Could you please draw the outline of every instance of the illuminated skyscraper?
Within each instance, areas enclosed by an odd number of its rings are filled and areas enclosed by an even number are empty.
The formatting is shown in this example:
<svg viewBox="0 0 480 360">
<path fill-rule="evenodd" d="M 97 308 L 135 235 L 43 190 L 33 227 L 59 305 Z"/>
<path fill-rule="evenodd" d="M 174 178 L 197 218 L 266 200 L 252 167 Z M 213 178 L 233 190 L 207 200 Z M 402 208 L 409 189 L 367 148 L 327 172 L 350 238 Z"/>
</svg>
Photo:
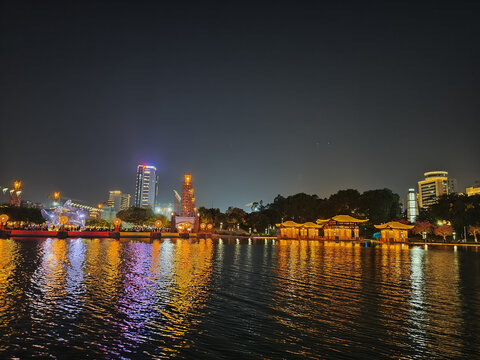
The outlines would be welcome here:
<svg viewBox="0 0 480 360">
<path fill-rule="evenodd" d="M 157 189 L 158 178 L 156 175 L 156 168 L 152 166 L 142 165 L 138 165 L 137 170 L 136 181 L 135 202 L 135 206 L 144 208 L 149 207 L 153 209 L 156 201 Z"/>
<path fill-rule="evenodd" d="M 407 215 L 408 221 L 412 223 L 415 222 L 417 217 L 419 213 L 417 201 L 417 195 L 414 188 L 410 188 L 408 191 L 407 198 Z"/>
<path fill-rule="evenodd" d="M 122 191 L 118 190 L 111 190 L 113 191 L 109 191 L 109 198 L 107 202 L 107 205 L 114 208 L 115 212 L 119 212 L 119 211 L 127 209 L 130 205 L 130 199 L 131 195 L 129 194 L 123 194 Z"/>
<path fill-rule="evenodd" d="M 195 199 L 194 195 L 194 191 L 192 181 L 192 177 L 190 173 L 186 173 L 184 177 L 184 182 L 182 186 L 181 209 L 181 213 L 180 211 L 181 216 L 191 217 L 196 215 Z"/>
<path fill-rule="evenodd" d="M 442 195 L 449 194 L 449 187 L 448 172 L 444 171 L 433 171 L 424 173 L 425 179 L 418 182 L 419 193 L 418 200 L 419 207 L 423 208 L 427 208 L 436 203 L 438 198 Z"/>
<path fill-rule="evenodd" d="M 129 208 L 130 207 L 131 195 L 129 194 L 122 194 L 121 198 L 120 209 L 121 210 L 125 210 Z"/>
</svg>

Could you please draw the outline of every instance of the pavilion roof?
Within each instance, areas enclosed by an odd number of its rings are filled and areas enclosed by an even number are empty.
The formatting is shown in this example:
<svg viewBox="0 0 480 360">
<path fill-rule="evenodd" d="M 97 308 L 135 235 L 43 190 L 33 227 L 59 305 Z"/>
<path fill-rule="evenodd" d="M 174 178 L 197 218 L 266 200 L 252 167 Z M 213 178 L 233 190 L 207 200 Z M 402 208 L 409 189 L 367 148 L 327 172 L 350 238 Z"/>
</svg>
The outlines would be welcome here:
<svg viewBox="0 0 480 360">
<path fill-rule="evenodd" d="M 317 224 L 323 224 L 332 220 L 337 222 L 352 223 L 363 223 L 368 221 L 370 219 L 358 219 L 353 217 L 349 215 L 337 215 L 329 219 L 319 219 L 317 220 Z"/>
<path fill-rule="evenodd" d="M 303 227 L 310 228 L 322 228 L 323 225 L 319 225 L 312 222 L 307 222 L 301 225 L 305 226 Z"/>
<path fill-rule="evenodd" d="M 409 225 L 394 221 L 392 221 L 384 224 L 378 225 L 374 225 L 375 227 L 376 228 L 381 230 L 391 228 L 389 229 L 408 230 L 413 229 L 414 225 Z"/>
<path fill-rule="evenodd" d="M 285 221 L 285 222 L 278 224 L 276 224 L 276 227 L 294 227 L 317 228 L 321 228 L 322 226 L 323 225 L 318 225 L 312 222 L 301 223 L 297 223 L 293 221 Z"/>
<path fill-rule="evenodd" d="M 293 221 L 285 221 L 285 222 L 278 224 L 275 225 L 278 227 L 301 227 L 302 225 L 303 224 L 299 224 Z"/>
</svg>

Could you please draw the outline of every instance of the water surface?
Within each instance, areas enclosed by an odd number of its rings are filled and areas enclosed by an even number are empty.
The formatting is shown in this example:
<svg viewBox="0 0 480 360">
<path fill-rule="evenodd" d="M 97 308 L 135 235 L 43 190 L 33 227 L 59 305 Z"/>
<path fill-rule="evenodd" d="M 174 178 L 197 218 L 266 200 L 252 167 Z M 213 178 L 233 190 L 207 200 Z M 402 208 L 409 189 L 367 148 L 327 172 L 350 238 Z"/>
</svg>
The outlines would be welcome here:
<svg viewBox="0 0 480 360">
<path fill-rule="evenodd" d="M 476 248 L 385 245 L 370 247 L 360 244 L 308 241 L 230 239 L 216 240 L 168 239 L 142 242 L 107 239 L 21 239 L 0 241 L 0 349 L 2 358 L 16 357 L 118 359 L 159 358 L 366 358 L 480 358 L 480 253 Z"/>
</svg>

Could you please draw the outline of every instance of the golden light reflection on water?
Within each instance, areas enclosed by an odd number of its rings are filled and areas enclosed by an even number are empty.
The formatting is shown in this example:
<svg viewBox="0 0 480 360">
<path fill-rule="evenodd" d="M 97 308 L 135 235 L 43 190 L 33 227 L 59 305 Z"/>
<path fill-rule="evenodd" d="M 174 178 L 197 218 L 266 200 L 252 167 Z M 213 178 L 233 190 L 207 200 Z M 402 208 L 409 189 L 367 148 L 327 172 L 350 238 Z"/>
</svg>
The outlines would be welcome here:
<svg viewBox="0 0 480 360">
<path fill-rule="evenodd" d="M 21 293 L 21 289 L 12 286 L 12 281 L 17 265 L 17 253 L 19 247 L 17 243 L 11 240 L 0 240 L 0 332 L 1 336 L 0 351 L 4 350 L 8 347 L 7 343 L 12 333 L 11 325 L 15 319 L 13 313 L 15 310 L 15 306 L 20 297 Z"/>
<path fill-rule="evenodd" d="M 320 351 L 325 356 L 419 358 L 429 357 L 474 358 L 480 351 L 480 259 L 478 253 L 430 246 L 426 249 L 398 244 L 370 244 L 326 241 L 253 239 L 167 239 L 148 241 L 131 241 L 107 239 L 51 239 L 25 242 L 9 240 L 0 241 L 0 349 L 22 358 L 49 356 L 52 350 L 57 357 L 66 353 L 99 358 L 160 358 L 190 357 L 198 351 L 214 359 L 220 349 L 233 357 L 276 358 L 290 356 L 317 358 Z"/>
<path fill-rule="evenodd" d="M 458 356 L 459 335 L 462 327 L 461 302 L 458 285 L 458 251 L 413 249 L 401 244 L 383 244 L 374 248 L 352 243 L 319 242 L 279 240 L 277 248 L 276 277 L 277 284 L 273 302 L 278 313 L 272 317 L 285 329 L 285 334 L 292 331 L 329 338 L 328 345 L 332 350 L 354 348 L 362 341 L 366 343 L 372 340 L 369 334 L 375 332 L 383 335 L 376 341 L 378 347 L 384 349 L 384 356 L 401 356 L 409 353 L 442 355 L 448 357 Z M 320 327 L 309 326 L 300 319 L 311 317 Z M 301 340 L 289 338 L 293 343 Z M 377 355 L 382 356 L 382 350 L 378 350 Z M 341 336 L 350 333 L 356 336 Z M 458 342 L 452 342 L 456 337 Z"/>
</svg>

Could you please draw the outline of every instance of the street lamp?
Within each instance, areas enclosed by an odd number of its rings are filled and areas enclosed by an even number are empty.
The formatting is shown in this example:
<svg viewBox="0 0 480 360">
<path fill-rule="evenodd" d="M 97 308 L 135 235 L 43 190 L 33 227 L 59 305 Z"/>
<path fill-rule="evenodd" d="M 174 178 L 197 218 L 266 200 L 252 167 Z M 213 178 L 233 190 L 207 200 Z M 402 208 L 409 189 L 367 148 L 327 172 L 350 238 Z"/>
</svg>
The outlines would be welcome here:
<svg viewBox="0 0 480 360">
<path fill-rule="evenodd" d="M 113 221 L 114 226 L 115 230 L 115 232 L 119 232 L 120 226 L 122 222 L 123 221 L 119 218 L 115 218 Z"/>
<path fill-rule="evenodd" d="M 5 226 L 9 218 L 8 215 L 4 214 L 3 214 L 1 215 L 0 216 L 0 229 L 3 230 L 5 229 Z"/>
<path fill-rule="evenodd" d="M 162 221 L 159 219 L 155 221 L 155 226 L 158 232 L 159 230 L 160 232 L 160 229 L 162 225 Z"/>
</svg>

